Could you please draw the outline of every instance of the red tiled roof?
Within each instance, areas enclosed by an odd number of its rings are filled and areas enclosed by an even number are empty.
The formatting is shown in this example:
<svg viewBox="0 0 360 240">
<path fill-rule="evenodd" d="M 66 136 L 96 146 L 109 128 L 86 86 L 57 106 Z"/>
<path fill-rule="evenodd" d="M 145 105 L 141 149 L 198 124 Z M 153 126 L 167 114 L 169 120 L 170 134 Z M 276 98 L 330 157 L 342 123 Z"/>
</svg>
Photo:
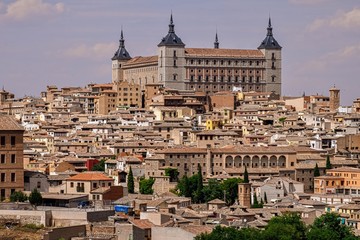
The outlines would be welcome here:
<svg viewBox="0 0 360 240">
<path fill-rule="evenodd" d="M 187 48 L 186 47 L 185 52 L 187 56 L 195 56 L 224 57 L 252 57 L 263 58 L 264 54 L 259 50 L 236 49 L 222 49 L 202 48 Z"/>
<path fill-rule="evenodd" d="M 113 179 L 100 172 L 83 172 L 69 178 L 67 179 L 70 180 L 89 181 L 113 181 Z"/>
</svg>

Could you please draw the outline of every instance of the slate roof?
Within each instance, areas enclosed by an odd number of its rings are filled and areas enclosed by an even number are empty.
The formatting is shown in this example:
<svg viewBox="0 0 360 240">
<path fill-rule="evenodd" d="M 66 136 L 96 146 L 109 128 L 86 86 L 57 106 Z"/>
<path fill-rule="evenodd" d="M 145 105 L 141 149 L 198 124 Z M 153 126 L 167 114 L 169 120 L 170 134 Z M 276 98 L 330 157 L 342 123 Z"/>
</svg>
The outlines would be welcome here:
<svg viewBox="0 0 360 240">
<path fill-rule="evenodd" d="M 123 37 L 123 32 L 121 29 L 121 37 L 119 41 L 119 47 L 117 51 L 115 53 L 112 59 L 110 60 L 127 60 L 131 59 L 131 57 L 127 50 L 125 49 L 125 45 L 124 43 L 125 41 Z"/>
<path fill-rule="evenodd" d="M 269 17 L 269 21 L 267 31 L 267 35 L 265 39 L 262 42 L 258 48 L 259 49 L 280 49 L 282 48 L 278 43 L 273 36 L 271 23 L 271 19 Z"/>
<path fill-rule="evenodd" d="M 175 33 L 174 27 L 172 14 L 171 13 L 169 28 L 168 34 L 164 37 L 158 45 L 158 47 L 163 46 L 177 46 L 184 47 L 185 45 L 182 41 Z"/>
</svg>

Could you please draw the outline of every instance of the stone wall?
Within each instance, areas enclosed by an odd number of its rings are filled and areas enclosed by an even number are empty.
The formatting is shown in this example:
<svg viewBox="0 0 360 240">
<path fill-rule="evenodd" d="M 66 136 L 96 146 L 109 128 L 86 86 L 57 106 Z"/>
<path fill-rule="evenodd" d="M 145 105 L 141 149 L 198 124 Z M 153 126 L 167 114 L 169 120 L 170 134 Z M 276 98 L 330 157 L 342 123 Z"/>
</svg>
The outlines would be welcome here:
<svg viewBox="0 0 360 240">
<path fill-rule="evenodd" d="M 66 240 L 70 240 L 74 237 L 79 237 L 86 236 L 86 225 L 80 225 L 76 226 L 72 226 L 66 227 L 55 228 L 50 231 L 43 236 L 43 240 L 57 240 L 61 238 L 62 238 Z"/>
<path fill-rule="evenodd" d="M 29 224 L 34 224 L 47 226 L 51 226 L 51 217 L 52 219 L 51 211 L 46 211 L 26 210 L 0 210 L 0 221 L 10 221 L 14 220 L 18 222 L 22 225 Z"/>
</svg>

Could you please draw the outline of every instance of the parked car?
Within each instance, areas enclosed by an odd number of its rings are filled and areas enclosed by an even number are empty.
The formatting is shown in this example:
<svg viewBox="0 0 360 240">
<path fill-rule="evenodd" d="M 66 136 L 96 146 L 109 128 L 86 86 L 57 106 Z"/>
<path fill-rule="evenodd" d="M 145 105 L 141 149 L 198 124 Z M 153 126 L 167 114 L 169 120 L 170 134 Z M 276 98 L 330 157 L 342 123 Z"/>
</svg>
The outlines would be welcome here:
<svg viewBox="0 0 360 240">
<path fill-rule="evenodd" d="M 92 205 L 90 201 L 81 201 L 80 203 L 79 201 L 78 208 L 81 209 L 86 208 L 90 208 Z"/>
</svg>

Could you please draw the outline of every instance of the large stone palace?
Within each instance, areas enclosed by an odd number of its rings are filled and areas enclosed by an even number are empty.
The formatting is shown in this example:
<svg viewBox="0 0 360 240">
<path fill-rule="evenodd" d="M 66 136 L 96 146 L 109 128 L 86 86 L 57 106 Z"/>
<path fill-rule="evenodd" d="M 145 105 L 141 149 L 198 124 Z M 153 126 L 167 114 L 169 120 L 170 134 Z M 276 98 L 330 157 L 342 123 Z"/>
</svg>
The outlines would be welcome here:
<svg viewBox="0 0 360 240">
<path fill-rule="evenodd" d="M 267 34 L 265 38 L 257 49 L 228 49 L 220 48 L 217 33 L 215 37 L 214 48 L 185 48 L 185 44 L 182 40 L 175 32 L 174 24 L 172 15 L 171 14 L 168 34 L 162 39 L 158 45 L 158 55 L 132 58 L 125 47 L 125 43 L 122 30 L 119 47 L 112 59 L 112 83 L 124 81 L 140 85 L 141 89 L 144 91 L 146 86 L 152 86 L 157 85 L 172 89 L 185 90 L 192 90 L 210 93 L 221 91 L 227 91 L 235 89 L 242 89 L 242 91 L 271 92 L 281 95 L 281 47 L 274 37 L 270 17 L 267 29 Z"/>
</svg>

